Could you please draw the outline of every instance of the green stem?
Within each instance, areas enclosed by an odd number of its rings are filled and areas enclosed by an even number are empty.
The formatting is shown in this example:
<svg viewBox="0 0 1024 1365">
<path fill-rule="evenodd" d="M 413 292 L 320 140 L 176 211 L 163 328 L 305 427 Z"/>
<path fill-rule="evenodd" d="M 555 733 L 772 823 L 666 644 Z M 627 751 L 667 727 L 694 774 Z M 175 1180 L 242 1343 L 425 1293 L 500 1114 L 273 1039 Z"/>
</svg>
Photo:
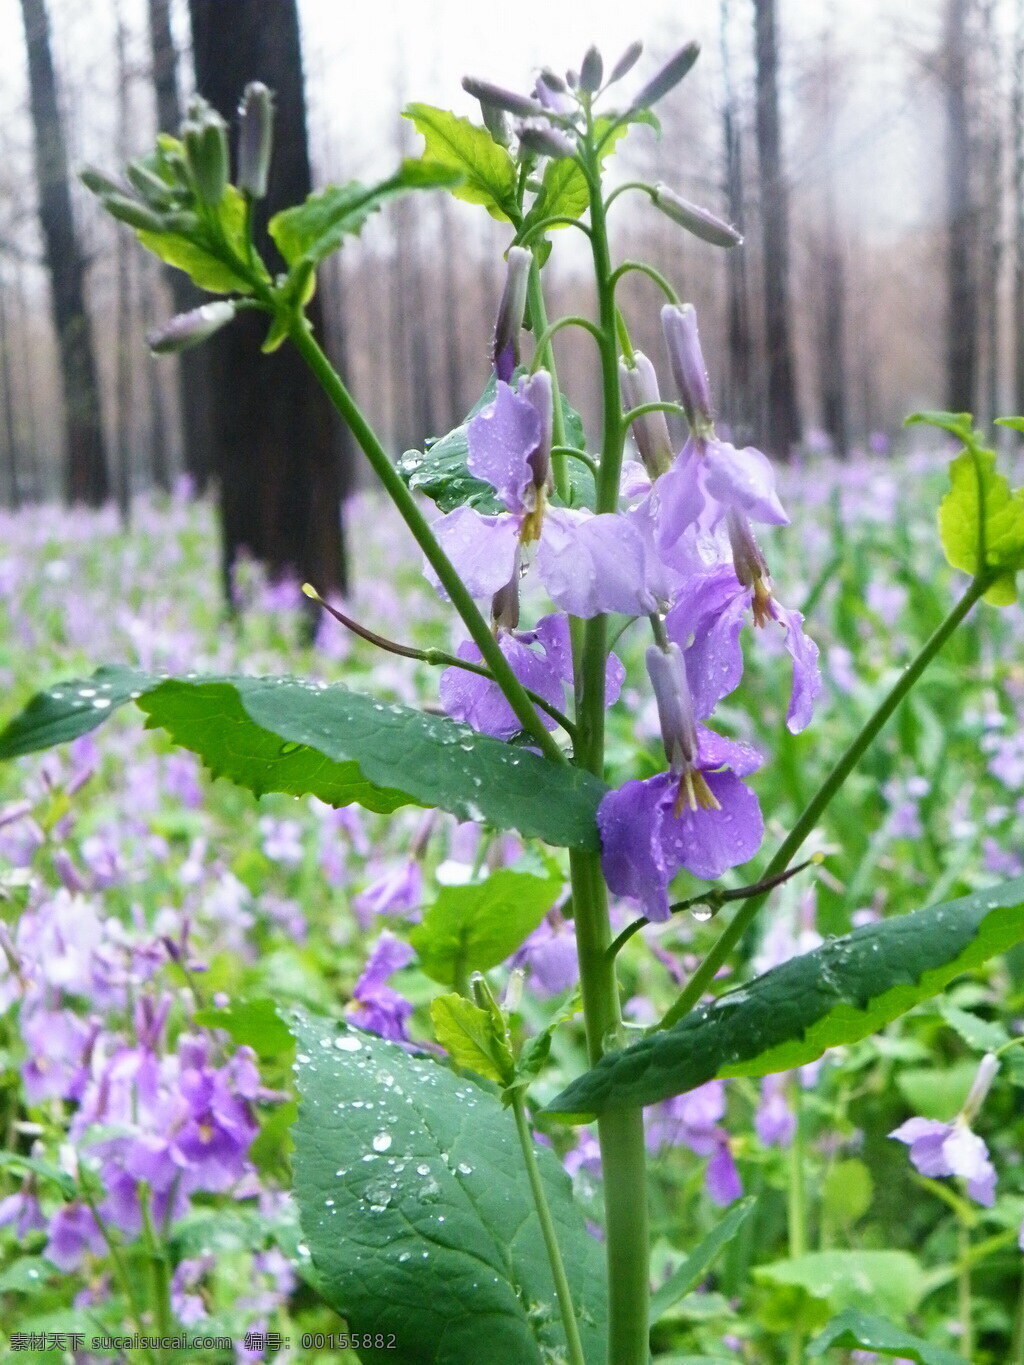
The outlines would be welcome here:
<svg viewBox="0 0 1024 1365">
<path fill-rule="evenodd" d="M 934 632 L 868 720 L 816 792 L 765 870 L 764 881 L 785 870 L 866 751 L 949 638 L 990 586 L 995 576 L 994 570 L 975 577 L 964 595 Z M 668 1027 L 686 1014 L 700 998 L 756 916 L 769 892 L 763 891 L 744 903 L 694 973 L 675 1003 L 656 1027 L 660 1029 Z"/>
<path fill-rule="evenodd" d="M 561 1255 L 554 1226 L 537 1163 L 534 1142 L 526 1114 L 522 1088 L 516 1088 L 511 1092 L 512 1106 L 524 1161 L 552 1273 L 561 1316 L 565 1331 L 570 1365 L 586 1365 L 570 1288 Z"/>
<path fill-rule="evenodd" d="M 1020 1288 L 1015 1318 L 1012 1348 L 1012 1357 L 1013 1365 L 1024 1365 L 1024 1268 L 1022 1268 Z"/>
<path fill-rule="evenodd" d="M 958 1312 L 961 1328 L 959 1347 L 959 1353 L 969 1361 L 974 1359 L 973 1308 L 972 1299 L 970 1246 L 970 1230 L 961 1219 L 958 1224 L 958 1273 L 957 1278 L 958 1300 Z"/>
<path fill-rule="evenodd" d="M 565 428 L 560 389 L 544 299 L 539 263 L 534 255 L 530 268 L 528 283 L 528 299 L 530 316 L 537 341 L 537 352 L 551 376 L 553 406 L 552 421 L 552 472 L 555 490 L 562 501 L 567 502 L 570 488 L 565 456 L 556 452 L 555 447 L 566 445 Z"/>
<path fill-rule="evenodd" d="M 634 272 L 644 274 L 655 282 L 666 296 L 670 303 L 678 305 L 680 301 L 678 295 L 665 276 L 655 268 L 646 263 L 629 260 L 620 265 L 609 278 L 613 291 L 618 283 L 627 273 Z"/>
<path fill-rule="evenodd" d="M 95 1202 L 83 1188 L 80 1196 L 91 1211 L 109 1252 L 114 1266 L 116 1276 L 131 1310 L 139 1335 L 146 1336 L 146 1322 L 142 1309 L 134 1291 L 132 1280 L 119 1245 L 99 1213 Z M 152 1360 L 152 1352 L 146 1353 Z"/>
<path fill-rule="evenodd" d="M 644 1133 L 641 1109 L 610 1110 L 597 1122 L 602 1158 L 609 1302 L 608 1365 L 647 1365 L 649 1358 L 649 1240 Z M 570 852 L 573 904 L 589 1060 L 593 1066 L 608 1047 L 618 1045 L 621 1022 L 614 958 L 608 955 L 611 937 L 607 892 L 597 852 Z M 603 413 L 601 460 L 597 477 L 597 512 L 616 512 L 625 429 L 619 393 L 616 311 L 599 164 L 594 145 L 593 121 L 588 108 L 588 127 L 583 168 L 588 184 L 591 212 L 591 243 L 598 297 Z M 599 776 L 603 776 L 607 618 L 602 614 L 586 621 L 577 675 L 577 763 Z"/>
<path fill-rule="evenodd" d="M 530 367 L 531 374 L 541 367 L 550 368 L 550 343 L 558 332 L 567 326 L 575 326 L 591 334 L 601 344 L 601 334 L 596 325 L 590 320 L 579 315 L 565 315 L 545 327 L 537 340 L 537 351 Z"/>
<path fill-rule="evenodd" d="M 560 764 L 567 761 L 558 745 L 549 734 L 467 589 L 434 535 L 425 517 L 364 416 L 314 337 L 307 320 L 300 316 L 293 321 L 289 335 L 329 398 L 352 432 L 384 487 L 430 564 L 517 717 L 535 740 L 546 757 Z"/>
<path fill-rule="evenodd" d="M 149 1258 L 151 1286 L 154 1314 L 158 1335 L 164 1339 L 172 1334 L 173 1317 L 170 1299 L 170 1279 L 168 1270 L 166 1250 L 157 1237 L 151 1214 L 151 1194 L 144 1182 L 140 1187 L 140 1201 L 143 1237 Z M 165 1361 L 169 1357 L 166 1348 L 161 1347 L 158 1351 L 158 1359 Z"/>
<path fill-rule="evenodd" d="M 795 1120 L 795 1129 L 789 1152 L 788 1230 L 789 1240 L 789 1251 L 791 1258 L 801 1256 L 807 1251 L 807 1231 L 804 1168 L 806 1153 L 803 1117 L 802 1090 L 798 1072 L 793 1077 L 791 1087 Z"/>
</svg>

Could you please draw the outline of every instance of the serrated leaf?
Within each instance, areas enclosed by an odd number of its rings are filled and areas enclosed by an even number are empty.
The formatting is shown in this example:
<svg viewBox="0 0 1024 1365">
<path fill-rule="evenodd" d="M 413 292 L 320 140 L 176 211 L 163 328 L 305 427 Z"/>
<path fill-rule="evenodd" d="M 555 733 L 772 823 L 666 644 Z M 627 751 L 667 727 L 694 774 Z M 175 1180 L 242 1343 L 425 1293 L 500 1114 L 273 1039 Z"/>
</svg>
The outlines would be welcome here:
<svg viewBox="0 0 1024 1365">
<path fill-rule="evenodd" d="M 765 1284 L 800 1288 L 812 1298 L 826 1303 L 834 1309 L 879 1306 L 896 1316 L 903 1316 L 913 1311 L 924 1294 L 926 1286 L 924 1273 L 915 1256 L 903 1251 L 831 1250 L 811 1253 L 754 1268 L 754 1279 Z"/>
<path fill-rule="evenodd" d="M 928 425 L 944 430 L 966 444 L 976 441 L 972 414 L 968 412 L 957 413 L 942 411 L 923 411 L 912 414 L 905 420 L 904 425 Z"/>
<path fill-rule="evenodd" d="M 461 974 L 489 970 L 507 959 L 539 925 L 561 892 L 563 881 L 504 869 L 491 874 L 485 881 L 458 886 L 443 886 L 421 922 L 410 934 L 410 941 L 418 953 L 422 970 L 441 985 L 454 985 Z"/>
<path fill-rule="evenodd" d="M 512 1120 L 495 1098 L 443 1067 L 369 1034 L 300 1015 L 288 1019 L 299 1044 L 296 1070 L 301 1103 L 295 1130 L 295 1190 L 304 1232 L 327 1299 L 344 1315 L 352 1332 L 397 1335 L 402 1360 L 455 1365 L 478 1359 L 536 1365 L 566 1350 L 550 1272 Z M 552 1152 L 538 1149 L 539 1163 L 575 1302 L 586 1359 L 603 1360 L 602 1326 L 606 1319 L 603 1256 L 572 1201 L 569 1181 Z M 394 1361 L 394 1350 L 360 1349 L 365 1365 Z"/>
<path fill-rule="evenodd" d="M 454 993 L 434 998 L 429 1007 L 437 1040 L 457 1064 L 501 1085 L 509 1084 L 513 1067 L 513 1059 L 506 1041 L 499 1036 L 491 1015 L 463 996 Z"/>
<path fill-rule="evenodd" d="M 355 181 L 340 185 L 329 185 L 309 195 L 303 203 L 279 212 L 271 218 L 267 229 L 284 259 L 293 267 L 302 262 L 313 267 L 340 246 L 345 236 L 358 234 L 369 216 L 389 200 L 415 189 L 451 188 L 460 182 L 461 176 L 448 166 L 432 161 L 406 159 L 394 175 L 376 185 L 367 186 Z"/>
<path fill-rule="evenodd" d="M 647 1105 L 686 1092 L 715 1077 L 756 1076 L 790 1069 L 818 1058 L 827 1048 L 852 1043 L 874 1032 L 921 1001 L 942 991 L 956 976 L 1024 939 L 1024 877 L 972 895 L 857 929 L 778 966 L 749 983 L 691 1011 L 671 1027 L 654 1032 L 624 1050 L 607 1054 L 596 1067 L 574 1081 L 548 1105 L 545 1112 L 577 1122 L 614 1107 Z"/>
<path fill-rule="evenodd" d="M 969 1365 L 965 1358 L 946 1348 L 928 1342 L 879 1316 L 851 1308 L 830 1321 L 823 1330 L 806 1348 L 806 1354 L 812 1357 L 823 1356 L 826 1351 L 836 1349 L 858 1349 L 872 1351 L 879 1355 L 902 1357 L 922 1365 Z"/>
<path fill-rule="evenodd" d="M 198 287 L 209 292 L 251 294 L 254 290 L 245 275 L 222 254 L 222 250 L 205 228 L 200 228 L 197 240 L 172 232 L 156 232 L 143 229 L 135 230 L 140 243 L 164 262 L 184 271 Z M 244 260 L 246 253 L 246 209 L 244 199 L 235 187 L 229 185 L 216 211 L 228 243 L 238 257 Z"/>
<path fill-rule="evenodd" d="M 260 1057 L 273 1058 L 290 1051 L 293 1045 L 292 1035 L 279 1016 L 276 1004 L 270 999 L 257 998 L 249 1000 L 234 1000 L 224 1008 L 207 1007 L 195 1012 L 195 1022 L 205 1027 L 223 1029 L 235 1042 L 252 1047 Z"/>
<path fill-rule="evenodd" d="M 737 1234 L 742 1226 L 753 1213 L 758 1203 L 756 1196 L 748 1196 L 737 1203 L 698 1244 L 683 1263 L 651 1297 L 649 1323 L 654 1324 L 680 1299 L 696 1287 L 705 1277 L 718 1255 Z"/>
<path fill-rule="evenodd" d="M 985 1020 L 970 1012 L 953 1005 L 946 1001 L 940 1001 L 938 1008 L 943 1020 L 954 1029 L 968 1046 L 981 1053 L 996 1052 L 1010 1042 L 1010 1036 L 1000 1023 Z"/>
<path fill-rule="evenodd" d="M 567 847 L 597 848 L 596 809 L 607 787 L 583 769 L 554 764 L 525 749 L 513 747 L 451 721 L 399 705 L 386 705 L 339 685 L 326 686 L 289 678 L 217 677 L 161 680 L 129 669 L 107 669 L 88 679 L 62 684 L 37 697 L 0 733 L 0 759 L 48 747 L 91 730 L 132 696 L 148 717 L 147 726 L 164 728 L 175 742 L 197 753 L 215 775 L 224 776 L 260 795 L 269 791 L 315 796 L 336 807 L 356 802 L 371 810 L 387 813 L 407 803 L 441 807 L 463 820 L 472 819 Z"/>
<path fill-rule="evenodd" d="M 452 192 L 455 197 L 486 207 L 492 216 L 501 219 L 513 218 L 517 212 L 516 188 L 517 178 L 515 164 L 507 150 L 495 142 L 487 130 L 451 112 L 420 103 L 412 103 L 402 112 L 425 138 L 423 159 L 435 162 L 459 174 L 464 179 Z"/>
<path fill-rule="evenodd" d="M 940 536 L 946 557 L 952 566 L 974 575 L 983 567 L 1005 570 L 993 597 L 991 588 L 986 597 L 997 604 L 1006 604 L 1012 585 L 1012 574 L 1024 566 L 1024 489 L 1011 492 L 1007 479 L 996 471 L 996 454 L 992 451 L 973 444 L 955 458 L 950 465 L 951 488 L 941 502 L 938 515 Z"/>
</svg>

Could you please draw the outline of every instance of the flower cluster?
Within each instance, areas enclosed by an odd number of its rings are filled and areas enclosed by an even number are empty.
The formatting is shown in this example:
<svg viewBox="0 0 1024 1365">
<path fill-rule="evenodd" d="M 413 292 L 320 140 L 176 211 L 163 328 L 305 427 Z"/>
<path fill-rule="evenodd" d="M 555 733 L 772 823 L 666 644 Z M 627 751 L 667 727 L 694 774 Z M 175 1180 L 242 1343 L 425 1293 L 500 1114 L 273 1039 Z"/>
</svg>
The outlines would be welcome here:
<svg viewBox="0 0 1024 1365">
<path fill-rule="evenodd" d="M 608 793 L 598 814 L 604 873 L 613 893 L 636 898 L 651 921 L 669 918 L 668 884 L 681 867 L 708 881 L 752 857 L 761 843 L 763 824 L 756 796 L 742 781 L 761 764 L 753 748 L 720 736 L 704 725 L 719 702 L 739 685 L 744 670 L 740 632 L 748 615 L 756 628 L 779 627 L 792 662 L 793 680 L 786 725 L 795 734 L 808 725 L 821 684 L 816 645 L 803 633 L 803 617 L 779 604 L 752 524 L 786 524 L 769 461 L 755 448 L 738 449 L 717 435 L 693 307 L 666 305 L 661 318 L 670 364 L 691 434 L 674 454 L 652 364 L 641 352 L 621 361 L 621 388 L 631 421 L 640 461 L 626 462 L 619 507 L 611 513 L 558 504 L 551 471 L 553 394 L 547 371 L 512 380 L 529 254 L 513 247 L 494 349 L 495 397 L 467 423 L 468 470 L 491 486 L 505 510 L 489 515 L 462 505 L 435 522 L 435 535 L 474 597 L 491 600 L 491 618 L 500 647 L 519 680 L 553 707 L 561 708 L 574 680 L 569 617 L 586 619 L 605 613 L 651 618 L 656 638 L 646 655 L 668 764 L 667 771 Z M 441 678 L 441 702 L 450 715 L 506 740 L 518 732 L 520 724 L 495 682 L 452 666 Z M 531 565 L 558 612 L 543 615 L 531 630 L 520 629 L 519 582 Z M 612 654 L 605 679 L 605 705 L 617 699 L 622 667 Z M 481 657 L 474 644 L 464 642 L 458 655 L 474 663 Z"/>
</svg>

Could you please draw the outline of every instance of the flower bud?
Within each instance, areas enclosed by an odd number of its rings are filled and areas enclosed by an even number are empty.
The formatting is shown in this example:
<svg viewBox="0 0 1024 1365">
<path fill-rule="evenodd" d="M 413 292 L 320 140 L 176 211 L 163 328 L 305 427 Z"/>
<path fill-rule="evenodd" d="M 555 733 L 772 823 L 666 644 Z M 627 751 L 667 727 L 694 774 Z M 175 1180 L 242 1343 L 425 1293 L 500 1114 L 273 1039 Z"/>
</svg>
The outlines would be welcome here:
<svg viewBox="0 0 1024 1365">
<path fill-rule="evenodd" d="M 978 1114 L 985 1100 L 1000 1066 L 999 1058 L 991 1053 L 986 1053 L 982 1058 L 961 1112 L 962 1119 L 969 1125 Z"/>
<path fill-rule="evenodd" d="M 592 45 L 587 51 L 582 62 L 579 75 L 579 84 L 581 89 L 590 93 L 595 93 L 600 89 L 603 75 L 603 60 L 598 49 Z"/>
<path fill-rule="evenodd" d="M 653 480 L 670 467 L 674 454 L 664 411 L 652 411 L 634 419 L 631 424 L 632 433 L 645 468 Z M 621 360 L 619 366 L 620 382 L 624 408 L 628 410 L 660 401 L 657 377 L 652 362 L 641 352 L 635 352 L 633 367 Z"/>
<path fill-rule="evenodd" d="M 90 166 L 80 170 L 79 177 L 82 183 L 90 192 L 98 196 L 115 195 L 123 195 L 124 191 L 122 186 L 98 169 Z"/>
<path fill-rule="evenodd" d="M 697 734 L 691 694 L 682 653 L 677 644 L 671 643 L 663 650 L 659 645 L 651 645 L 646 651 L 646 666 L 654 691 L 665 753 L 673 772 L 680 773 L 694 765 L 697 757 Z"/>
<path fill-rule="evenodd" d="M 512 575 L 508 582 L 492 596 L 491 615 L 492 625 L 495 631 L 512 631 L 518 626 L 520 617 L 519 581 L 521 576 L 520 557 L 520 547 L 517 546 Z"/>
<path fill-rule="evenodd" d="M 233 319 L 236 311 L 236 305 L 224 299 L 208 303 L 188 312 L 177 315 L 161 327 L 150 331 L 146 338 L 149 349 L 158 354 L 174 353 L 185 350 L 199 344 Z"/>
<path fill-rule="evenodd" d="M 528 463 L 533 473 L 533 487 L 538 490 L 549 490 L 552 484 L 551 463 L 551 453 L 553 422 L 553 392 L 551 376 L 547 370 L 543 369 L 520 383 L 519 396 L 530 403 L 537 413 L 540 420 L 540 434 L 537 446 L 528 457 Z"/>
<path fill-rule="evenodd" d="M 614 66 L 606 84 L 612 84 L 623 78 L 633 67 L 643 52 L 643 43 L 635 40 L 625 51 Z"/>
<path fill-rule="evenodd" d="M 462 88 L 482 103 L 520 117 L 530 117 L 543 112 L 542 106 L 536 101 L 487 82 L 465 76 L 462 81 Z"/>
<path fill-rule="evenodd" d="M 110 215 L 136 229 L 154 232 L 162 232 L 166 230 L 166 220 L 162 215 L 123 194 L 107 194 L 102 197 L 102 205 Z"/>
<path fill-rule="evenodd" d="M 251 82 L 245 88 L 239 111 L 240 123 L 238 150 L 238 187 L 253 199 L 265 198 L 272 150 L 274 109 L 272 92 L 261 82 Z"/>
<path fill-rule="evenodd" d="M 504 111 L 482 100 L 480 106 L 484 124 L 494 141 L 499 145 L 508 148 L 510 141 L 510 135 L 507 118 Z"/>
<path fill-rule="evenodd" d="M 733 559 L 733 564 L 737 579 L 745 587 L 751 588 L 769 578 L 769 571 L 765 557 L 755 538 L 748 517 L 731 505 L 726 511 L 726 523 Z"/>
<path fill-rule="evenodd" d="M 197 197 L 212 208 L 220 204 L 227 186 L 229 159 L 226 122 L 209 105 L 199 109 L 197 101 L 193 106 L 195 113 L 183 126 L 183 140 L 187 164 Z"/>
<path fill-rule="evenodd" d="M 674 380 L 691 429 L 697 435 L 707 435 L 713 428 L 713 416 L 709 384 L 697 328 L 695 310 L 691 304 L 664 306 L 661 313 L 663 330 Z"/>
<path fill-rule="evenodd" d="M 634 98 L 630 107 L 631 111 L 649 108 L 673 89 L 691 70 L 700 53 L 700 46 L 696 41 L 691 41 L 678 51 L 642 89 Z"/>
<path fill-rule="evenodd" d="M 703 207 L 690 203 L 660 182 L 655 188 L 652 198 L 654 204 L 671 219 L 699 238 L 713 245 L 728 248 L 740 245 L 743 240 L 742 235 L 731 226 Z"/>
<path fill-rule="evenodd" d="M 133 161 L 126 166 L 126 174 L 131 185 L 142 198 L 157 208 L 164 207 L 173 200 L 176 190 L 139 161 Z"/>
<path fill-rule="evenodd" d="M 569 138 L 542 119 L 529 119 L 519 125 L 518 132 L 521 145 L 540 155 L 558 159 L 575 155 L 575 148 Z"/>
<path fill-rule="evenodd" d="M 526 248 L 514 246 L 508 250 L 506 279 L 498 310 L 492 349 L 492 363 L 498 379 L 508 383 L 520 357 L 520 335 L 523 323 L 532 253 Z"/>
</svg>

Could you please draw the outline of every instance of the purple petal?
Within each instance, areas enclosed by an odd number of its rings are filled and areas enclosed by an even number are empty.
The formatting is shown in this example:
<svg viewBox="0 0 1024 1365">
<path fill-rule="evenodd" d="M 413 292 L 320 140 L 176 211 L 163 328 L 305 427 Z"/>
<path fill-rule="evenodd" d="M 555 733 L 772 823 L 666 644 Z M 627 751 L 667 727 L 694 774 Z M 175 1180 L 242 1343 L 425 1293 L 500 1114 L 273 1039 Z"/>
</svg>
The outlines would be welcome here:
<svg viewBox="0 0 1024 1365">
<path fill-rule="evenodd" d="M 533 404 L 513 391 L 505 382 L 497 381 L 495 400 L 469 421 L 467 434 L 468 444 L 467 467 L 473 475 L 490 483 L 506 506 L 515 513 L 526 510 L 524 496 L 534 477 L 528 458 L 537 446 L 541 436 L 541 419 Z"/>
<path fill-rule="evenodd" d="M 766 456 L 752 446 L 739 450 L 729 443 L 711 436 L 705 443 L 704 459 L 706 464 L 705 487 L 708 494 L 726 507 L 733 507 L 745 513 L 750 519 L 765 524 L 785 525 L 790 521 L 776 494 L 774 471 Z"/>
<path fill-rule="evenodd" d="M 743 1188 L 727 1138 L 723 1136 L 719 1143 L 717 1150 L 709 1162 L 705 1174 L 705 1188 L 710 1199 L 721 1207 L 731 1203 L 742 1195 Z"/>
<path fill-rule="evenodd" d="M 660 836 L 662 803 L 674 801 L 677 780 L 667 773 L 642 781 L 634 779 L 605 795 L 598 809 L 597 820 L 602 845 L 601 864 L 608 886 L 616 895 L 631 896 L 639 900 L 648 919 L 657 922 L 667 920 L 670 914 L 666 887 L 676 868 L 668 869 Z"/>
<path fill-rule="evenodd" d="M 994 1200 L 995 1172 L 990 1160 L 986 1143 L 961 1122 L 953 1124 L 953 1129 L 944 1143 L 944 1155 L 952 1173 L 967 1180 L 969 1192 L 979 1203 L 990 1205 Z"/>
<path fill-rule="evenodd" d="M 607 611 L 630 615 L 647 614 L 656 608 L 656 599 L 644 580 L 645 559 L 643 542 L 634 525 L 625 517 L 614 513 L 594 515 L 588 512 L 565 509 L 548 509 L 537 554 L 538 571 L 549 594 L 559 607 L 575 616 L 588 618 Z"/>
<path fill-rule="evenodd" d="M 666 628 L 669 635 L 685 652 L 686 669 L 697 717 L 703 719 L 710 715 L 719 701 L 738 687 L 743 671 L 743 656 L 739 638 L 751 593 L 739 583 L 730 567 L 724 566 L 712 573 L 697 576 L 684 586 L 666 619 Z"/>
<path fill-rule="evenodd" d="M 380 936 L 373 948 L 363 972 L 355 986 L 353 994 L 364 1001 L 370 998 L 385 982 L 393 973 L 408 965 L 415 953 L 410 945 L 385 930 Z"/>
<path fill-rule="evenodd" d="M 797 611 L 784 608 L 773 599 L 769 609 L 773 618 L 781 624 L 785 631 L 785 646 L 793 661 L 793 684 L 787 716 L 787 728 L 795 734 L 803 730 L 811 720 L 814 704 L 823 687 L 818 660 L 818 646 L 802 631 L 804 617 Z"/>
<path fill-rule="evenodd" d="M 720 809 L 683 810 L 680 816 L 673 816 L 670 805 L 663 817 L 661 833 L 665 860 L 674 870 L 683 867 L 702 880 L 715 880 L 730 868 L 745 863 L 757 853 L 763 837 L 764 827 L 757 796 L 731 772 L 705 772 L 705 780 L 719 803 Z"/>
<path fill-rule="evenodd" d="M 489 598 L 508 583 L 514 570 L 519 537 L 519 525 L 516 517 L 506 515 L 484 516 L 467 506 L 461 506 L 433 523 L 432 530 L 473 598 Z M 424 574 L 445 601 L 448 597 L 428 563 L 424 568 Z"/>
<path fill-rule="evenodd" d="M 656 480 L 652 487 L 651 496 L 657 531 L 657 544 L 662 552 L 675 543 L 688 527 L 698 522 L 705 505 L 705 496 L 701 476 L 704 472 L 700 452 L 694 440 L 688 440 L 670 469 Z"/>
<path fill-rule="evenodd" d="M 944 1148 L 945 1144 L 952 1131 L 952 1124 L 917 1117 L 909 1120 L 889 1134 L 890 1138 L 906 1143 L 910 1149 L 910 1160 L 919 1173 L 932 1178 L 954 1174 Z"/>
<path fill-rule="evenodd" d="M 524 728 L 496 682 L 452 666 L 442 674 L 439 686 L 440 701 L 447 714 L 472 726 L 478 731 L 507 740 Z M 565 697 L 560 669 L 563 661 L 557 656 L 554 660 L 531 649 L 514 634 L 503 634 L 498 642 L 519 681 L 557 708 L 564 707 Z M 459 647 L 459 656 L 476 663 L 482 657 L 474 644 L 467 642 Z M 554 729 L 556 722 L 541 710 L 541 720 L 548 729 Z"/>
<path fill-rule="evenodd" d="M 763 763 L 763 756 L 751 746 L 743 742 L 728 739 L 698 724 L 698 763 L 701 769 L 729 768 L 740 778 L 759 769 Z"/>
</svg>

